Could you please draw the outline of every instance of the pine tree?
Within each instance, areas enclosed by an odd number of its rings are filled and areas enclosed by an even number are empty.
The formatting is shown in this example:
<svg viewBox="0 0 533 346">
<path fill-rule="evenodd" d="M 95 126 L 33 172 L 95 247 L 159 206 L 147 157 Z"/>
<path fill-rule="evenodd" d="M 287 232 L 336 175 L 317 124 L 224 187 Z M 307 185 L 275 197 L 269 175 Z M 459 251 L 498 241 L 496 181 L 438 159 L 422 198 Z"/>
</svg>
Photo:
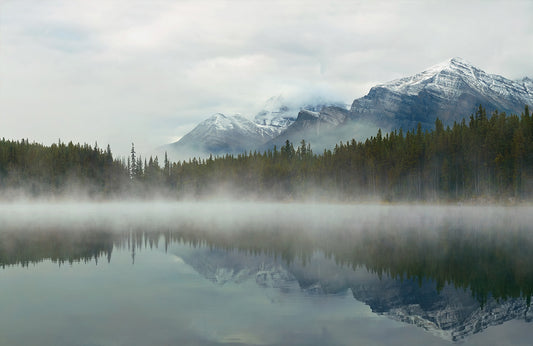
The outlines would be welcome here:
<svg viewBox="0 0 533 346">
<path fill-rule="evenodd" d="M 137 164 L 136 155 L 134 145 L 134 143 L 132 143 L 131 154 L 131 162 L 130 175 L 130 179 L 135 179 L 137 176 L 138 171 Z"/>
<path fill-rule="evenodd" d="M 166 150 L 165 152 L 164 163 L 164 171 L 165 175 L 170 176 L 170 163 L 167 154 Z"/>
</svg>

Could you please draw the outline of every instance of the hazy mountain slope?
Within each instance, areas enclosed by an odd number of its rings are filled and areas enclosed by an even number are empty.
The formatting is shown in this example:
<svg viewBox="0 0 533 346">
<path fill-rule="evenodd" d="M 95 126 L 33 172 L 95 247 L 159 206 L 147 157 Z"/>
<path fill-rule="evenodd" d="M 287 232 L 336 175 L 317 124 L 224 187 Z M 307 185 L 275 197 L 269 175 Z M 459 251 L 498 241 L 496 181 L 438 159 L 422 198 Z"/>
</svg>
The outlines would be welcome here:
<svg viewBox="0 0 533 346">
<path fill-rule="evenodd" d="M 259 143 L 263 143 L 274 135 L 272 131 L 269 127 L 261 126 L 239 115 L 229 116 L 219 113 L 203 121 L 187 134 L 178 141 L 167 146 L 170 153 L 182 156 L 203 156 L 207 154 L 219 154 L 232 153 L 247 148 L 255 147 Z M 232 139 L 229 142 L 228 138 Z"/>
<path fill-rule="evenodd" d="M 288 100 L 281 96 L 269 98 L 262 109 L 255 117 L 253 121 L 239 115 L 229 116 L 219 113 L 213 115 L 199 124 L 190 132 L 176 142 L 163 147 L 174 158 L 185 158 L 193 156 L 200 156 L 204 157 L 210 154 L 237 154 L 246 151 L 261 149 L 265 143 L 277 136 L 293 124 L 297 118 L 299 113 L 303 109 L 312 112 L 322 110 L 327 103 L 320 98 L 311 103 L 309 99 L 303 104 Z"/>
<path fill-rule="evenodd" d="M 295 122 L 279 135 L 265 144 L 261 149 L 268 149 L 277 146 L 278 149 L 288 140 L 296 146 L 300 143 L 302 139 L 311 144 L 315 151 L 325 148 L 329 148 L 333 147 L 340 141 L 347 141 L 353 138 L 362 139 L 367 136 L 374 135 L 378 128 L 372 124 L 368 125 L 364 120 L 357 123 L 350 121 L 350 113 L 347 109 L 335 106 L 328 106 L 317 112 L 305 110 L 300 111 Z"/>
<path fill-rule="evenodd" d="M 296 120 L 300 107 L 290 106 L 283 96 L 279 95 L 280 96 L 272 97 L 267 100 L 261 111 L 256 114 L 254 121 L 256 124 L 266 126 L 271 126 L 279 130 L 277 134 L 290 125 Z"/>
<path fill-rule="evenodd" d="M 436 118 L 441 118 L 445 125 L 450 125 L 474 113 L 479 105 L 485 107 L 489 115 L 494 110 L 510 113 L 519 114 L 523 111 L 525 105 L 533 105 L 533 80 L 527 77 L 514 81 L 498 75 L 489 74 L 459 58 L 453 58 L 429 68 L 418 74 L 374 86 L 366 96 L 354 100 L 349 110 L 338 103 L 328 102 L 320 97 L 302 102 L 289 102 L 280 96 L 269 99 L 263 108 L 252 121 L 240 116 L 227 117 L 221 114 L 215 115 L 201 123 L 193 130 L 179 141 L 166 147 L 175 155 L 184 156 L 217 154 L 236 153 L 252 150 L 264 150 L 282 146 L 287 139 L 297 146 L 303 138 L 310 144 L 315 152 L 319 152 L 325 148 L 332 148 L 340 141 L 347 141 L 353 139 L 362 140 L 376 134 L 379 127 L 385 131 L 401 128 L 405 130 L 415 128 L 419 122 L 426 129 L 433 128 Z"/>
<path fill-rule="evenodd" d="M 433 127 L 436 119 L 439 118 L 448 126 L 474 113 L 480 104 L 490 113 L 494 110 L 510 113 L 520 114 L 526 104 L 533 105 L 533 81 L 527 77 L 517 81 L 512 81 L 501 76 L 488 74 L 459 58 L 453 58 L 429 68 L 422 72 L 412 76 L 377 85 L 364 97 L 354 100 L 349 111 L 334 107 L 326 107 L 320 112 L 301 112 L 295 122 L 275 138 L 269 141 L 263 148 L 271 148 L 275 145 L 280 146 L 288 139 L 296 145 L 303 139 L 311 143 L 314 150 L 319 152 L 325 148 L 331 148 L 340 141 L 346 141 L 351 139 L 362 140 L 376 134 L 379 127 L 386 131 L 401 128 L 405 130 L 415 128 L 420 122 L 422 127 L 428 129 Z"/>
</svg>

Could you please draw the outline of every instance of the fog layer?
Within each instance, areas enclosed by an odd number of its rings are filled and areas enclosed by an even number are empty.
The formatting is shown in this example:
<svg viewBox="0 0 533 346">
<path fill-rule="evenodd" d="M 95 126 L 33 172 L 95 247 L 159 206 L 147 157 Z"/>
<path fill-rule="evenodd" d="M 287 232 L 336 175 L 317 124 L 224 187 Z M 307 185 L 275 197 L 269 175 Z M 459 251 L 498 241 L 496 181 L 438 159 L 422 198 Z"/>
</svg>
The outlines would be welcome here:
<svg viewBox="0 0 533 346">
<path fill-rule="evenodd" d="M 456 227 L 474 229 L 528 230 L 533 223 L 533 207 L 529 206 L 504 207 L 500 206 L 443 206 L 421 205 L 338 204 L 243 202 L 221 200 L 208 202 L 172 202 L 160 201 L 138 202 L 85 202 L 79 203 L 63 202 L 17 202 L 0 204 L 0 230 L 60 227 L 74 230 L 79 229 L 102 228 L 121 231 L 130 227 L 146 230 L 176 229 L 193 227 L 212 232 L 235 232 L 247 228 L 296 230 L 317 233 L 340 231 L 351 232 L 378 230 L 405 230 L 420 229 L 428 232 L 443 227 Z"/>
</svg>

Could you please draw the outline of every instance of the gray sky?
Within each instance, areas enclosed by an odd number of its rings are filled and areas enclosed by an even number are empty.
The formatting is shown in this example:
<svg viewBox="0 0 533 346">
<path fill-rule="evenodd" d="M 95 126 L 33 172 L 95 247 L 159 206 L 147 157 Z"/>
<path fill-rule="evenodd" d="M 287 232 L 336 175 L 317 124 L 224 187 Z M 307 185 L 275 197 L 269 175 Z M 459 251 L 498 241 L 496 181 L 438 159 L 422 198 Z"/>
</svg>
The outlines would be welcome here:
<svg viewBox="0 0 533 346">
<path fill-rule="evenodd" d="M 354 99 L 365 95 L 372 85 L 415 73 L 451 57 L 459 56 L 486 71 L 514 79 L 533 75 L 533 1 L 313 1 L 251 1 L 82 0 L 0 0 L 0 137 L 14 139 L 27 138 L 47 145 L 58 140 L 93 143 L 97 140 L 101 148 L 110 143 L 115 154 L 127 154 L 133 140 L 138 150 L 145 153 L 158 146 L 178 139 L 211 114 L 217 112 L 229 114 L 238 113 L 252 117 L 267 99 L 276 95 L 315 95 L 351 103 Z"/>
</svg>

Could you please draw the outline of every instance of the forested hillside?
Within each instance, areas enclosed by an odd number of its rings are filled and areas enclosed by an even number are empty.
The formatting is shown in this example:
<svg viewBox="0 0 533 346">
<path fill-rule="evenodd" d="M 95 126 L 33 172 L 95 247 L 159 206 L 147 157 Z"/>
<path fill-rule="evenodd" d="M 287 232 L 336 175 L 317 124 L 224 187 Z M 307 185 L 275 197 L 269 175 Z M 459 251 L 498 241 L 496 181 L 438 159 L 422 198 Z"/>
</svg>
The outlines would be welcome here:
<svg viewBox="0 0 533 346">
<path fill-rule="evenodd" d="M 380 132 L 363 142 L 352 140 L 318 154 L 312 152 L 310 145 L 303 140 L 296 147 L 287 141 L 284 146 L 260 153 L 254 152 L 203 159 L 192 158 L 184 162 L 171 162 L 165 157 L 162 167 L 157 158 L 144 159 L 137 157 L 133 145 L 131 157 L 114 160 L 109 147 L 105 150 L 90 146 L 59 143 L 48 147 L 26 141 L 0 141 L 0 187 L 4 190 L 22 189 L 33 195 L 66 193 L 73 187 L 81 187 L 91 195 L 106 196 L 163 196 L 173 198 L 207 197 L 217 193 L 230 193 L 235 197 L 247 196 L 270 199 L 297 199 L 316 198 L 348 200 L 366 200 L 372 198 L 395 201 L 410 200 L 443 200 L 447 201 L 480 199 L 501 200 L 526 200 L 533 197 L 533 120 L 527 106 L 521 116 L 495 112 L 489 117 L 481 106 L 469 119 L 445 128 L 438 118 L 432 131 L 422 131 L 422 127 L 405 132 L 399 130 L 384 134 Z"/>
</svg>

